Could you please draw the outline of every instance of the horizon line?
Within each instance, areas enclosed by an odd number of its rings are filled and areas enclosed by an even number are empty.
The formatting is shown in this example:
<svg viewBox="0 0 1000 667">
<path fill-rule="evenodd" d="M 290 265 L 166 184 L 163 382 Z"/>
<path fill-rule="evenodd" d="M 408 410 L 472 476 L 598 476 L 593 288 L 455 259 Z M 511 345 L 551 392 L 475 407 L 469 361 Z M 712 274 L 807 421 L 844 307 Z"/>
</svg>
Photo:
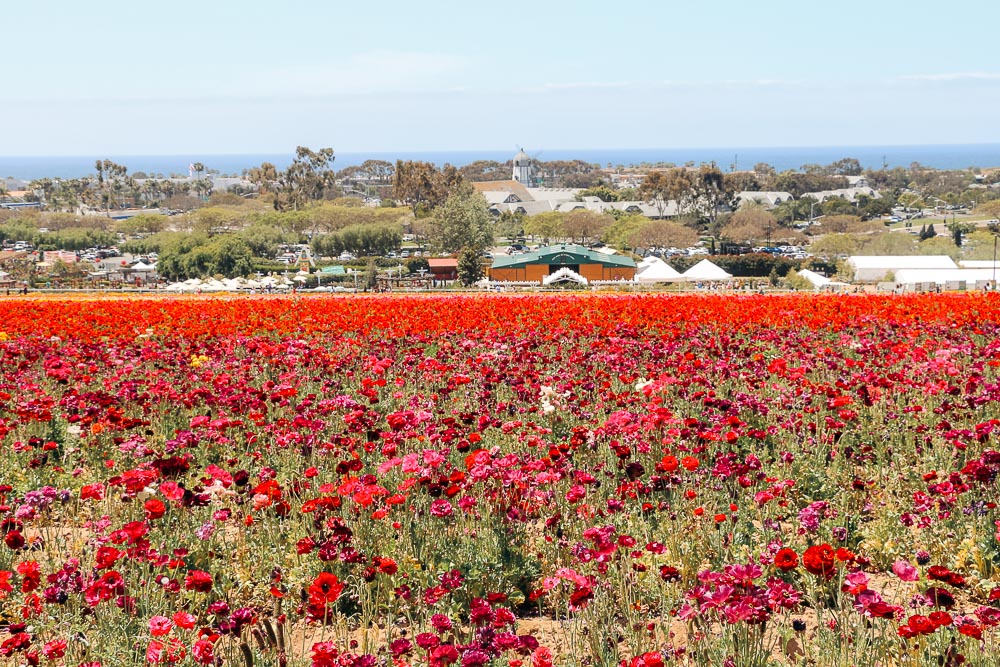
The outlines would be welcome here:
<svg viewBox="0 0 1000 667">
<path fill-rule="evenodd" d="M 604 151 L 692 151 L 725 150 L 735 151 L 776 150 L 845 149 L 960 147 L 980 146 L 985 147 L 1000 146 L 1000 141 L 983 142 L 960 142 L 865 144 L 770 145 L 722 146 L 671 146 L 633 147 L 622 146 L 614 147 L 548 147 L 533 149 L 539 151 L 579 151 L 583 152 Z M 267 150 L 247 152 L 210 152 L 190 151 L 165 153 L 147 152 L 143 153 L 93 152 L 89 153 L 0 155 L 0 159 L 87 158 L 100 156 L 119 157 L 188 157 L 192 155 L 203 155 L 232 157 L 274 155 L 294 155 L 294 148 L 287 152 Z M 432 148 L 428 149 L 361 149 L 341 150 L 340 154 L 393 154 L 416 153 L 494 153 L 507 151 L 516 152 L 516 148 Z"/>
</svg>

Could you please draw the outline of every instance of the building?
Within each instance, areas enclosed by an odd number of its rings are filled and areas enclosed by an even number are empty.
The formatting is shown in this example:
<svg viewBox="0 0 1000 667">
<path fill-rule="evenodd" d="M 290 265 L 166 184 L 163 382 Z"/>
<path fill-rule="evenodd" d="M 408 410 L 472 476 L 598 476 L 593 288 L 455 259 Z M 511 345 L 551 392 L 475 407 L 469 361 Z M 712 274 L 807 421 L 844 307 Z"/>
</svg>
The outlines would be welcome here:
<svg viewBox="0 0 1000 667">
<path fill-rule="evenodd" d="M 589 281 L 632 281 L 636 273 L 636 264 L 632 259 L 618 255 L 611 255 L 597 252 L 576 244 L 558 244 L 540 248 L 527 254 L 496 257 L 489 271 L 489 276 L 492 281 L 527 282 L 535 282 L 542 284 L 546 277 L 566 268 Z"/>
<path fill-rule="evenodd" d="M 584 210 L 600 214 L 610 214 L 618 212 L 628 215 L 641 215 L 651 219 L 660 219 L 676 217 L 682 213 L 676 201 L 648 200 L 605 202 L 596 197 L 581 197 L 582 188 L 534 187 L 534 161 L 522 150 L 513 158 L 513 180 L 472 182 L 472 187 L 486 198 L 490 212 L 496 216 L 507 214 L 530 216 L 553 211 L 568 213 L 577 210 Z M 776 193 L 791 198 L 787 193 Z"/>
<path fill-rule="evenodd" d="M 741 191 L 736 194 L 735 199 L 739 202 L 739 206 L 749 203 L 759 204 L 768 209 L 772 209 L 779 205 L 790 201 L 794 201 L 794 197 L 791 193 L 779 191 Z"/>
<path fill-rule="evenodd" d="M 430 278 L 436 281 L 448 281 L 457 279 L 458 262 L 456 258 L 427 258 L 430 271 Z"/>
<path fill-rule="evenodd" d="M 531 187 L 534 183 L 534 162 L 530 156 L 521 148 L 513 159 L 513 168 L 512 179 L 517 182 L 526 187 Z"/>
<path fill-rule="evenodd" d="M 815 199 L 821 203 L 834 198 L 840 198 L 852 203 L 856 203 L 860 197 L 866 197 L 870 199 L 879 199 L 880 195 L 877 191 L 871 188 L 863 187 L 853 187 L 849 188 L 804 193 L 802 197 L 810 197 Z"/>
<path fill-rule="evenodd" d="M 850 256 L 846 262 L 854 270 L 854 282 L 876 282 L 891 279 L 899 270 L 910 269 L 924 270 L 935 269 L 958 269 L 955 263 L 948 255 L 931 255 L 927 256 Z"/>
</svg>

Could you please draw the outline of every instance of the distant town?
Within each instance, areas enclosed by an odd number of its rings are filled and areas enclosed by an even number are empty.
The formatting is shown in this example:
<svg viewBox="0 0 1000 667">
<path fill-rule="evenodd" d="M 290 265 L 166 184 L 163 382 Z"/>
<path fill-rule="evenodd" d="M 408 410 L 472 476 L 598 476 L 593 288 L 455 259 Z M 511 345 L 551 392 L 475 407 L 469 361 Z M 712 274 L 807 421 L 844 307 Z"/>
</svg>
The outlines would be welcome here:
<svg viewBox="0 0 1000 667">
<path fill-rule="evenodd" d="M 483 159 L 459 167 L 422 162 L 369 160 L 337 171 L 334 150 L 299 147 L 291 164 L 282 170 L 267 161 L 240 174 L 221 174 L 209 164 L 193 163 L 186 174 L 131 173 L 127 165 L 98 159 L 90 176 L 72 179 L 0 180 L 0 289 L 9 291 L 89 289 L 253 292 L 454 289 L 576 289 L 580 288 L 853 290 L 878 288 L 902 291 L 994 289 L 1000 212 L 1000 169 L 938 170 L 919 165 L 865 170 L 854 157 L 779 172 L 766 164 L 724 170 L 714 164 L 602 166 L 579 160 L 546 160 L 523 149 L 504 162 Z"/>
</svg>

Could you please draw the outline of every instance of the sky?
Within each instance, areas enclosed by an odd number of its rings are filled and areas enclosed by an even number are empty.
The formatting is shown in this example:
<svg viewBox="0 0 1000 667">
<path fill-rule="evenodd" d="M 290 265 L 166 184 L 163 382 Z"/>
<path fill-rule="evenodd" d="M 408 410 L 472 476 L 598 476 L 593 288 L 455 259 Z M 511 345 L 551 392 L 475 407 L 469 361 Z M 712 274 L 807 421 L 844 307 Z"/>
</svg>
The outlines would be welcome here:
<svg viewBox="0 0 1000 667">
<path fill-rule="evenodd" d="M 0 83 L 0 156 L 288 153 L 297 145 L 328 146 L 343 152 L 506 149 L 829 146 L 1000 142 L 1000 63 L 995 40 L 1000 3 L 990 0 L 943 3 L 924 0 L 812 1 L 681 0 L 482 2 L 474 0 L 355 0 L 213 1 L 31 0 L 2 8 L 4 73 Z"/>
</svg>

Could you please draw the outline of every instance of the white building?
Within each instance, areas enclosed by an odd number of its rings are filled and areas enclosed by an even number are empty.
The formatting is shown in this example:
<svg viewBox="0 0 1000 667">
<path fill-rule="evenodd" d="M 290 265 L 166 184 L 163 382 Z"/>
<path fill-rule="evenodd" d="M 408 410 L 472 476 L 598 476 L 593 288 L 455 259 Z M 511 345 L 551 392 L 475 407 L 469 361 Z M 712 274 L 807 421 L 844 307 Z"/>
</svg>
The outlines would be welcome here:
<svg viewBox="0 0 1000 667">
<path fill-rule="evenodd" d="M 512 179 L 526 187 L 534 186 L 534 163 L 531 157 L 521 148 L 513 159 L 513 168 Z"/>
<path fill-rule="evenodd" d="M 740 191 L 735 197 L 738 201 L 740 206 L 749 203 L 756 203 L 761 205 L 766 208 L 771 209 L 785 202 L 793 201 L 794 197 L 791 193 L 776 191 Z"/>
<path fill-rule="evenodd" d="M 850 256 L 846 262 L 854 270 L 854 282 L 876 282 L 886 280 L 890 274 L 896 275 L 900 270 L 958 269 L 957 264 L 947 255 L 936 255 L 918 256 Z"/>
</svg>

